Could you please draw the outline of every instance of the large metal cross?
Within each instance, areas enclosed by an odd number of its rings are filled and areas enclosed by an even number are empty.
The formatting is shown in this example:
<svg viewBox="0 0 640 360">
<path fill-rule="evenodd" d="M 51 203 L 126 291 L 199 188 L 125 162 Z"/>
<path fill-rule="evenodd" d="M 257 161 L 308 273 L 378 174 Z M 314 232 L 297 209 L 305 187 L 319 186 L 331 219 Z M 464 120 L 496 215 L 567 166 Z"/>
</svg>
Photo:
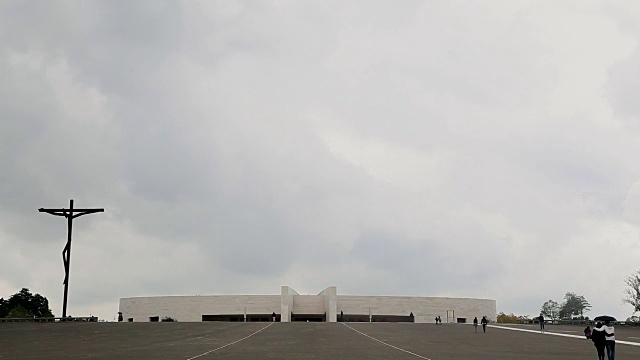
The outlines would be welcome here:
<svg viewBox="0 0 640 360">
<path fill-rule="evenodd" d="M 99 212 L 104 212 L 104 209 L 74 209 L 73 206 L 74 201 L 71 198 L 69 209 L 48 209 L 40 208 L 38 212 L 45 212 L 50 214 L 67 218 L 68 230 L 67 243 L 63 250 L 62 254 L 65 271 L 65 277 L 63 282 L 64 288 L 63 313 L 61 317 L 66 318 L 67 301 L 70 265 L 71 245 L 72 223 L 73 219 L 84 215 Z"/>
</svg>

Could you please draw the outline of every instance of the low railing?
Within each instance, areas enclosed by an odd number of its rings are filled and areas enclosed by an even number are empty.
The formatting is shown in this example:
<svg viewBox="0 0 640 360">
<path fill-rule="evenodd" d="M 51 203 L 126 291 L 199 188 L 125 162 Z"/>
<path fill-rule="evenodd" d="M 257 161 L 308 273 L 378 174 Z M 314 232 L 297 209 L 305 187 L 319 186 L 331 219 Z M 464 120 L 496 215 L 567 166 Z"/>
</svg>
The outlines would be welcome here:
<svg viewBox="0 0 640 360">
<path fill-rule="evenodd" d="M 3 322 L 97 322 L 99 318 L 92 316 L 88 317 L 65 317 L 67 318 L 59 317 L 44 317 L 22 318 L 0 318 L 0 323 Z"/>
</svg>

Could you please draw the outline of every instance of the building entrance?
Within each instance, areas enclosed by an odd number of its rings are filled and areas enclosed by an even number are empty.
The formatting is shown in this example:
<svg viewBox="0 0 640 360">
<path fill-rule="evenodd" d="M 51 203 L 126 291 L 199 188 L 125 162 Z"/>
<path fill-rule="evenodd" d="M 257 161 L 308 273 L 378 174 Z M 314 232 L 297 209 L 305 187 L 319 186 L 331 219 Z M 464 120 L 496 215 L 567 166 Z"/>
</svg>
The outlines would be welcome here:
<svg viewBox="0 0 640 360">
<path fill-rule="evenodd" d="M 326 313 L 322 314 L 293 314 L 292 312 L 291 317 L 291 321 L 313 322 L 325 322 L 326 320 Z"/>
<path fill-rule="evenodd" d="M 371 315 L 371 319 L 368 315 L 358 314 L 342 314 L 342 321 L 339 314 L 336 321 L 343 322 L 405 322 L 414 322 L 414 317 L 410 316 L 388 315 Z"/>
<path fill-rule="evenodd" d="M 220 314 L 218 315 L 202 315 L 202 321 L 213 321 L 236 322 L 244 322 L 244 314 Z M 273 314 L 246 314 L 246 322 L 269 322 L 273 321 Z M 276 314 L 275 321 L 280 323 L 280 314 Z"/>
</svg>

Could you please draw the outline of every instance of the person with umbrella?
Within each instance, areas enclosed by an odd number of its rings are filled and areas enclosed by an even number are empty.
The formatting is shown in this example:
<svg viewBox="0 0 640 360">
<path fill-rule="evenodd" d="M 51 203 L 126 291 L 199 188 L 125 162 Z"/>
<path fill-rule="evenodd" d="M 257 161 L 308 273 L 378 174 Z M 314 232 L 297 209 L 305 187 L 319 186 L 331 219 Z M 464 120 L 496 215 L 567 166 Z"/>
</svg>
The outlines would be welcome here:
<svg viewBox="0 0 640 360">
<path fill-rule="evenodd" d="M 599 360 L 604 360 L 605 356 L 606 339 L 603 326 L 602 328 L 602 323 L 598 321 L 594 327 L 592 331 L 591 339 L 593 342 L 597 350 Z"/>
<path fill-rule="evenodd" d="M 604 321 L 604 326 L 602 327 L 605 337 L 608 360 L 615 360 L 615 341 L 614 326 L 610 323 L 617 320 L 613 317 L 609 316 L 599 316 L 593 319 L 597 321 L 599 320 Z"/>
</svg>

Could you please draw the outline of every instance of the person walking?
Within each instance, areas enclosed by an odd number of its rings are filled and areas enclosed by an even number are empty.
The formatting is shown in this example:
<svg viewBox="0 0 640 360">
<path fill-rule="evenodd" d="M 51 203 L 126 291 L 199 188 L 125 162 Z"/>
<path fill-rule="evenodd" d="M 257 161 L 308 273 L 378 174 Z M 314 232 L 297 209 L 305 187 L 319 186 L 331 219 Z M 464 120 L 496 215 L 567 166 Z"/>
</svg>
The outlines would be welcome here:
<svg viewBox="0 0 640 360">
<path fill-rule="evenodd" d="M 588 322 L 587 325 L 583 331 L 586 338 L 587 339 L 591 339 L 592 335 L 592 330 Z"/>
<path fill-rule="evenodd" d="M 545 325 L 544 318 L 543 314 L 541 312 L 540 315 L 538 318 L 541 332 L 544 332 Z"/>
<path fill-rule="evenodd" d="M 603 327 L 605 335 L 608 360 L 615 360 L 615 340 L 614 329 L 613 325 L 611 325 L 609 320 L 605 320 L 605 324 Z"/>
<path fill-rule="evenodd" d="M 605 336 L 604 329 L 601 322 L 597 322 L 592 331 L 591 338 L 592 341 L 597 350 L 599 360 L 604 360 L 605 358 L 606 339 Z"/>
<path fill-rule="evenodd" d="M 478 331 L 478 321 L 477 317 L 474 317 L 473 324 L 475 329 L 475 333 L 479 332 Z"/>
<path fill-rule="evenodd" d="M 483 332 L 486 333 L 486 328 L 488 321 L 488 320 L 485 315 L 482 319 L 481 322 L 483 328 Z"/>
</svg>

